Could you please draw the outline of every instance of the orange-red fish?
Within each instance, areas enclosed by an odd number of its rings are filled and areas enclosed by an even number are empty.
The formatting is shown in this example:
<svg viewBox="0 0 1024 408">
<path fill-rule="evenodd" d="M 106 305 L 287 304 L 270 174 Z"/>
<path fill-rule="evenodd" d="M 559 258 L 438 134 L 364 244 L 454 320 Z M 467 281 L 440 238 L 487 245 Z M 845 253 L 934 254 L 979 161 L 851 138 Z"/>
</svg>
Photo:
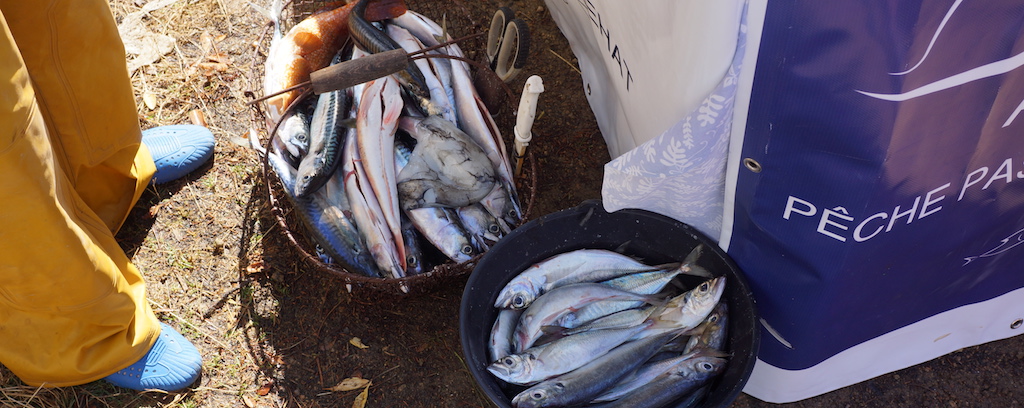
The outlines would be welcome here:
<svg viewBox="0 0 1024 408">
<path fill-rule="evenodd" d="M 264 95 L 268 95 L 309 80 L 309 74 L 328 65 L 332 58 L 345 43 L 349 35 L 347 19 L 355 3 L 352 3 L 311 15 L 296 25 L 285 35 L 272 41 L 265 65 Z M 366 21 L 377 21 L 393 18 L 405 13 L 407 8 L 403 0 L 374 0 L 369 3 L 365 15 Z M 273 122 L 278 121 L 286 108 L 301 92 L 297 90 L 276 96 L 267 100 L 269 119 Z"/>
</svg>

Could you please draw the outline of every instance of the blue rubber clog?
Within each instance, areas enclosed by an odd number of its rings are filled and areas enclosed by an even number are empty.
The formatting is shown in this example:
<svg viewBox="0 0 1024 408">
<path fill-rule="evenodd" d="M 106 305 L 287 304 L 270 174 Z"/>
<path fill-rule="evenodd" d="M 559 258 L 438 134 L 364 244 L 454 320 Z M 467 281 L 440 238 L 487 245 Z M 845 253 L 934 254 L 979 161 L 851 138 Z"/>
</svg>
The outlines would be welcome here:
<svg viewBox="0 0 1024 408">
<path fill-rule="evenodd" d="M 156 172 L 152 179 L 152 183 L 157 184 L 169 182 L 180 178 L 200 167 L 212 157 L 215 143 L 213 135 L 206 127 L 194 125 L 169 125 L 147 129 L 142 132 L 142 142 L 149 150 L 156 165 Z"/>
<path fill-rule="evenodd" d="M 200 376 L 202 361 L 199 352 L 195 346 L 173 328 L 161 322 L 161 332 L 157 340 L 146 355 L 137 362 L 103 379 L 109 382 L 121 387 L 142 391 L 155 389 L 170 392 L 182 390 L 192 384 Z"/>
</svg>

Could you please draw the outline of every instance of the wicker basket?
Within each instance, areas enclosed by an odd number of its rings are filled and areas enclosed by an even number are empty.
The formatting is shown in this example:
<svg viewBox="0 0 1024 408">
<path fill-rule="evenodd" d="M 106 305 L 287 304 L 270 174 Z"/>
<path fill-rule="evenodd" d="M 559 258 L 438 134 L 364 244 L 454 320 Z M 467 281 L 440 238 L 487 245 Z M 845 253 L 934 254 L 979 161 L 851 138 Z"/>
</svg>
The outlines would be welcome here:
<svg viewBox="0 0 1024 408">
<path fill-rule="evenodd" d="M 471 272 L 482 254 L 462 263 L 450 261 L 436 266 L 426 273 L 400 278 L 375 278 L 347 270 L 341 265 L 324 263 L 316 254 L 316 246 L 306 234 L 305 228 L 293 211 L 291 202 L 283 197 L 285 193 L 277 176 L 264 158 L 262 173 L 269 204 L 282 233 L 300 258 L 307 266 L 344 282 L 352 293 L 365 289 L 376 294 L 387 294 L 401 296 L 427 293 L 441 285 L 464 281 L 464 277 Z M 525 156 L 521 174 L 515 181 L 524 213 L 521 223 L 525 223 L 531 212 L 536 193 L 536 161 L 530 152 Z M 292 4 L 287 21 L 292 25 L 327 3 L 321 1 L 297 0 Z M 267 121 L 262 111 L 258 107 L 254 110 L 253 119 L 256 129 L 266 129 L 264 141 L 269 141 L 271 129 L 266 128 Z M 265 49 L 253 59 L 255 78 L 262 81 L 262 57 L 266 55 Z M 511 127 L 505 133 L 506 144 L 510 142 Z M 503 115 L 505 120 L 498 120 L 500 127 L 512 115 Z M 493 72 L 481 73 L 477 67 L 477 75 L 494 75 Z M 252 89 L 262 89 L 256 81 Z M 513 104 L 511 100 L 506 102 L 506 109 Z"/>
</svg>

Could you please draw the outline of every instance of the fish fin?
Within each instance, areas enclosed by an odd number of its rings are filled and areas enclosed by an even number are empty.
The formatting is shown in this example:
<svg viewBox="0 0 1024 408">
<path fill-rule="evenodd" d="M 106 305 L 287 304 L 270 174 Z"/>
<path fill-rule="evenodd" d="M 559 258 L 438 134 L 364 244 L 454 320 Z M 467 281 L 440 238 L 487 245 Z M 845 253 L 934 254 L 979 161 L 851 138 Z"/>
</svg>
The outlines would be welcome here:
<svg viewBox="0 0 1024 408">
<path fill-rule="evenodd" d="M 258 139 L 256 132 L 251 129 L 248 133 L 249 137 L 248 138 L 249 143 L 251 148 L 257 151 L 261 156 L 267 154 L 266 150 L 263 147 Z"/>
<path fill-rule="evenodd" d="M 249 6 L 263 16 L 266 17 L 273 26 L 273 39 L 279 39 L 283 37 L 283 34 L 280 27 L 282 4 L 281 0 L 274 0 L 269 7 L 264 7 L 248 1 Z"/>
<path fill-rule="evenodd" d="M 671 304 L 671 297 L 666 297 L 664 298 L 657 298 L 660 300 L 656 303 L 653 303 L 648 309 L 649 311 L 642 325 L 646 325 L 649 328 L 656 328 L 665 327 L 672 322 L 661 317 L 664 311 L 668 309 Z"/>
<path fill-rule="evenodd" d="M 706 278 L 713 278 L 714 276 L 712 273 L 703 267 L 693 264 L 688 264 L 684 263 L 680 268 L 682 274 Z"/>
<path fill-rule="evenodd" d="M 696 329 L 696 327 L 692 327 L 678 328 L 678 322 L 673 319 L 664 316 L 665 312 L 671 308 L 674 297 L 669 296 L 661 300 L 660 303 L 652 304 L 652 310 L 644 324 L 648 324 L 650 329 L 668 329 L 670 333 L 678 331 L 682 332 L 689 333 Z"/>
<path fill-rule="evenodd" d="M 665 343 L 659 350 L 663 352 L 677 352 L 681 353 L 685 352 L 687 346 L 689 342 L 693 335 L 689 335 L 685 336 L 675 336 L 670 340 Z"/>
<path fill-rule="evenodd" d="M 702 242 L 696 246 L 687 256 L 683 261 L 684 264 L 695 264 L 697 260 L 701 255 L 703 251 L 704 246 Z"/>
<path fill-rule="evenodd" d="M 442 14 L 441 35 L 434 35 L 434 39 L 439 43 L 443 43 L 447 41 L 448 36 L 447 31 L 447 26 L 446 13 Z"/>
<path fill-rule="evenodd" d="M 546 334 L 558 333 L 564 331 L 565 329 L 564 327 L 557 325 L 543 325 L 545 326 L 541 326 L 541 331 Z"/>
</svg>

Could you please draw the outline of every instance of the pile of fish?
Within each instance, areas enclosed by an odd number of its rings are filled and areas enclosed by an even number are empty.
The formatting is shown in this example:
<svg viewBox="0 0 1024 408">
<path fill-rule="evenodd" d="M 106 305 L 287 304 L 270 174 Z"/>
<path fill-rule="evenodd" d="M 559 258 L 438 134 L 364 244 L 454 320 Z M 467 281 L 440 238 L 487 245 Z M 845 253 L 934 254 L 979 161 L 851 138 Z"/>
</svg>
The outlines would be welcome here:
<svg viewBox="0 0 1024 408">
<path fill-rule="evenodd" d="M 710 273 L 696 263 L 703 246 L 696 246 L 683 262 L 660 265 L 648 265 L 614 251 L 595 249 L 582 249 L 559 254 L 533 265 L 512 279 L 499 293 L 494 306 L 500 310 L 490 333 L 489 354 L 493 362 L 486 368 L 495 377 L 522 390 L 511 400 L 514 407 L 521 408 L 576 406 L 626 407 L 660 407 L 686 398 L 684 406 L 696 406 L 707 392 L 707 384 L 724 370 L 727 358 L 724 348 L 726 341 L 727 303 L 720 301 L 727 281 L 724 276 L 712 278 Z M 694 288 L 681 288 L 681 274 L 702 282 Z"/>
<path fill-rule="evenodd" d="M 443 56 L 463 57 L 458 45 L 450 45 L 425 53 L 430 58 L 412 59 L 404 70 L 353 87 L 302 98 L 297 91 L 283 93 L 268 100 L 268 128 L 275 129 L 266 157 L 322 256 L 349 270 L 371 277 L 400 278 L 430 271 L 437 263 L 464 262 L 487 249 L 519 223 L 522 217 L 507 151 L 500 133 L 473 86 L 468 63 Z M 451 40 L 445 29 L 396 0 L 360 1 L 314 14 L 293 27 L 286 35 L 276 33 L 266 60 L 264 90 L 268 96 L 308 80 L 309 73 L 333 64 L 401 48 L 410 53 Z"/>
</svg>

